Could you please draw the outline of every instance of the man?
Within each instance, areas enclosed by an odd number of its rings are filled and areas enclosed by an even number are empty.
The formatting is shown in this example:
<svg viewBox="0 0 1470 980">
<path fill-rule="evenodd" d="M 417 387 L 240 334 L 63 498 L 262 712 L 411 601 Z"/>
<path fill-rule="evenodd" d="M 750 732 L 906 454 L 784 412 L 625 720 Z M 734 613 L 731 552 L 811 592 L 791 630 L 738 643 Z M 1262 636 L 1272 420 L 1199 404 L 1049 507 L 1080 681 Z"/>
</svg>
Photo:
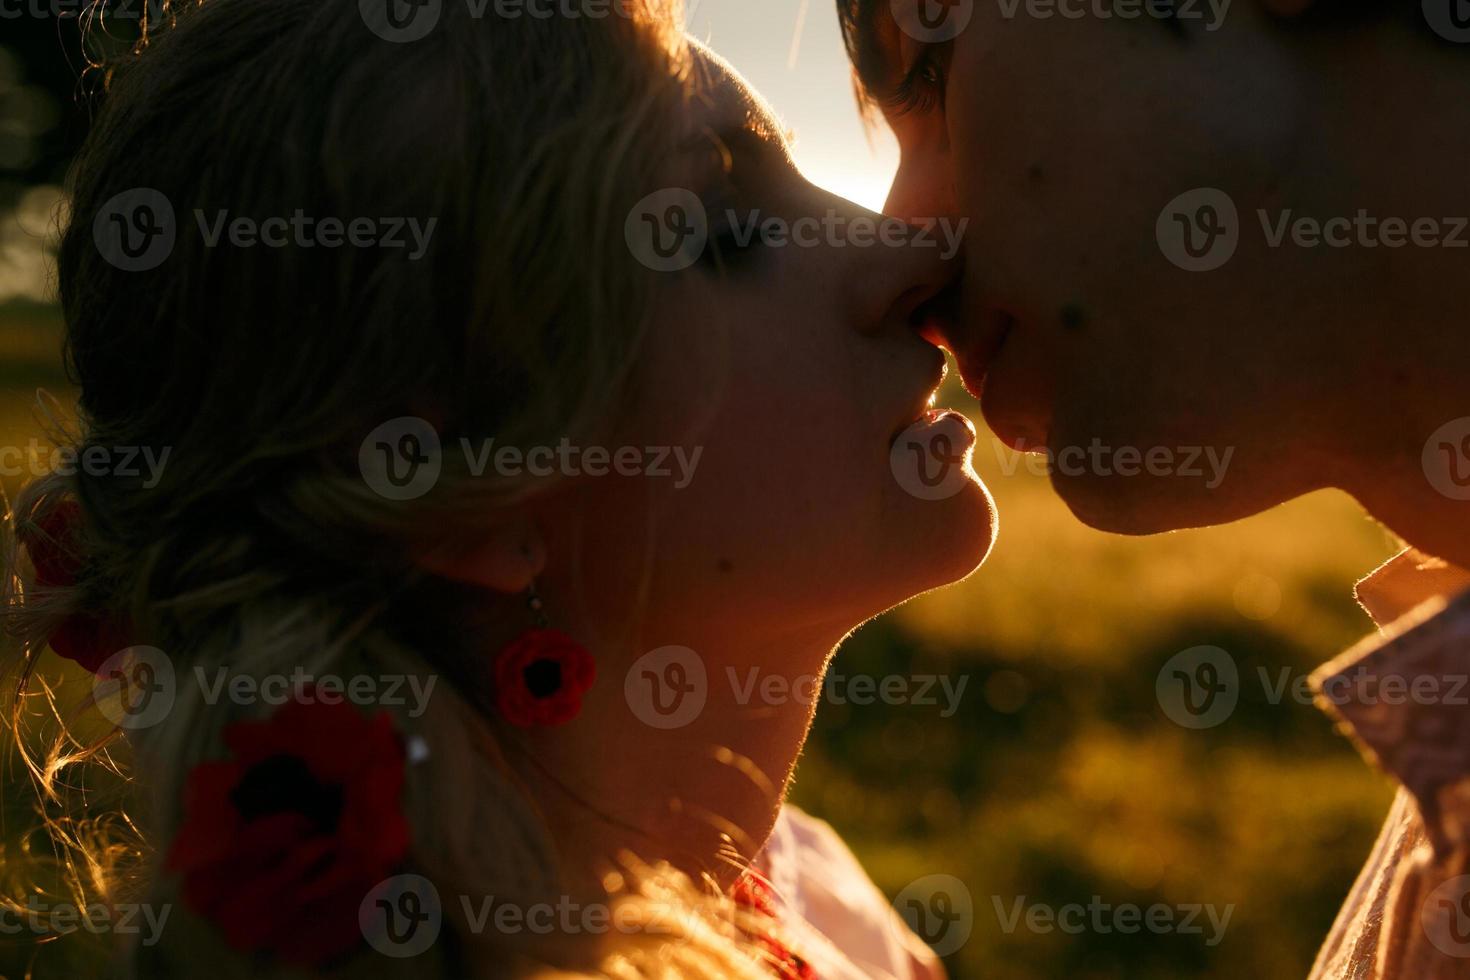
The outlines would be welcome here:
<svg viewBox="0 0 1470 980">
<path fill-rule="evenodd" d="M 1470 662 L 1470 476 L 1470 19 L 1461 0 L 1259 0 L 837 0 L 862 96 L 893 127 L 903 154 L 887 210 L 905 217 L 956 215 L 970 218 L 962 320 L 945 338 L 998 437 L 1017 450 L 1134 449 L 1143 466 L 1070 467 L 1052 476 L 1056 489 L 1079 518 L 1100 529 L 1135 535 L 1231 521 L 1323 487 L 1343 488 L 1412 547 L 1359 588 L 1364 603 L 1388 629 L 1314 674 L 1319 700 L 1403 787 L 1382 835 L 1319 956 L 1312 976 L 1413 980 L 1470 975 L 1470 706 L 1454 694 Z M 1150 451 L 1189 445 L 1235 452 L 1222 484 L 1148 464 Z"/>
</svg>

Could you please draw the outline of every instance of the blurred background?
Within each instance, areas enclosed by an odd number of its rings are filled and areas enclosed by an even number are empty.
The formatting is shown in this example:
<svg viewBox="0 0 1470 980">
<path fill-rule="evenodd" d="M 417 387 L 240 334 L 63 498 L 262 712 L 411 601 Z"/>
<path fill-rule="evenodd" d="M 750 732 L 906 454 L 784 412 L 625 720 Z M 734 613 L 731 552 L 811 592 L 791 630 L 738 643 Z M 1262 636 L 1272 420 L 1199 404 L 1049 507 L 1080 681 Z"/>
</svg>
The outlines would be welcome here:
<svg viewBox="0 0 1470 980">
<path fill-rule="evenodd" d="M 1290 696 L 1293 683 L 1372 628 L 1351 598 L 1352 583 L 1395 551 L 1394 543 L 1342 495 L 1319 494 L 1234 526 L 1137 540 L 1101 535 L 1076 523 L 1032 466 L 983 435 L 975 464 L 995 493 L 1002 531 L 990 564 L 966 582 L 921 598 L 865 627 L 847 643 L 834 668 L 845 675 L 966 678 L 958 712 L 944 718 L 944 705 L 824 704 L 798 774 L 796 800 L 840 830 L 890 898 L 936 874 L 958 878 L 969 898 L 970 917 L 944 935 L 951 973 L 963 979 L 1165 980 L 1302 977 L 1366 853 L 1392 795 L 1388 782 L 1370 771 L 1318 710 Z M 38 388 L 71 402 L 59 358 L 61 331 L 49 270 L 67 164 L 87 124 L 75 101 L 82 58 L 75 25 L 24 14 L 0 19 L 0 445 L 24 447 L 43 434 L 35 409 Z M 831 0 L 691 0 L 690 29 L 743 71 L 794 130 L 797 159 L 810 178 L 870 208 L 879 209 L 897 160 L 891 137 L 863 132 L 853 101 Z M 1198 731 L 1176 725 L 1162 710 L 1155 690 L 1161 669 L 1174 654 L 1203 644 L 1224 648 L 1240 670 L 1239 705 L 1220 725 Z M 1201 913 L 1199 931 L 1040 930 L 1012 920 L 1018 906 L 1169 905 L 1179 921 L 1191 905 L 1231 911 L 1222 937 Z M 26 936 L 0 935 L 0 978 L 90 976 L 65 946 L 38 952 Z M 11 852 L 31 818 L 26 781 L 6 766 L 0 846 Z M 944 402 L 973 410 L 957 388 Z M 7 474 L 3 488 L 13 494 L 21 479 Z"/>
</svg>

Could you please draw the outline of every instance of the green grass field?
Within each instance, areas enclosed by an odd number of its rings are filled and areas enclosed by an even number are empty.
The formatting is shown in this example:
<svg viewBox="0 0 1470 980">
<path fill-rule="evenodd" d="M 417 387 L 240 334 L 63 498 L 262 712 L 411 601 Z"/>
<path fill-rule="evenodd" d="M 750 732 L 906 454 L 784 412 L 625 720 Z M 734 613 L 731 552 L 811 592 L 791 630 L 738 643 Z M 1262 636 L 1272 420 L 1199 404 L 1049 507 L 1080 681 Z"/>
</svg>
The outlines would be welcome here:
<svg viewBox="0 0 1470 980">
<path fill-rule="evenodd" d="M 824 705 L 798 774 L 796 800 L 838 827 L 890 897 L 925 875 L 950 874 L 963 882 L 972 902 L 967 939 L 947 960 L 955 977 L 983 980 L 1167 980 L 1301 977 L 1368 847 L 1392 794 L 1313 706 L 1270 697 L 1282 671 L 1293 680 L 1371 629 L 1351 598 L 1352 581 L 1392 553 L 1393 543 L 1344 497 L 1322 494 L 1229 527 L 1142 539 L 1106 536 L 1078 525 L 1038 475 L 1002 473 L 1001 456 L 988 444 L 977 451 L 977 465 L 993 488 L 1002 516 L 1002 535 L 989 565 L 963 583 L 924 597 L 863 628 L 840 653 L 835 669 L 846 674 L 967 676 L 958 711 L 946 719 L 937 705 Z M 59 327 L 49 308 L 0 307 L 0 445 L 23 446 L 40 431 L 33 412 L 38 386 L 69 399 L 58 365 Z M 1154 692 L 1159 669 L 1175 652 L 1206 643 L 1226 648 L 1240 666 L 1240 705 L 1223 725 L 1200 731 L 1182 729 L 1163 715 Z M 1127 932 L 1121 919 L 1081 928 L 1029 928 L 1019 908 L 1101 905 L 1168 906 L 1179 924 L 1194 905 L 1230 913 L 1222 933 L 1200 912 L 1190 928 Z M 11 853 L 28 811 L 22 784 L 6 768 L 4 848 Z M 18 937 L 0 936 L 0 978 L 20 978 L 35 952 Z M 36 960 L 39 980 L 90 975 L 60 948 Z"/>
</svg>

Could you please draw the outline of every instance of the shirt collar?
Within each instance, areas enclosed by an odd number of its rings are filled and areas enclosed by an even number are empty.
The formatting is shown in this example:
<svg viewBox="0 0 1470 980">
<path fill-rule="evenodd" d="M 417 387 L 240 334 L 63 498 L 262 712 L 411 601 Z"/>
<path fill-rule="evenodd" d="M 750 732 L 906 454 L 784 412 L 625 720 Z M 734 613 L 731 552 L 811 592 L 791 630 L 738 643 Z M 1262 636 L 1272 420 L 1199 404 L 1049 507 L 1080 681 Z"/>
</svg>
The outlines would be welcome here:
<svg viewBox="0 0 1470 980">
<path fill-rule="evenodd" d="M 1356 598 L 1379 627 L 1387 627 L 1408 616 L 1426 604 L 1437 600 L 1446 602 L 1459 594 L 1470 590 L 1470 570 L 1463 569 L 1411 548 L 1399 553 L 1359 582 L 1356 587 Z"/>
<path fill-rule="evenodd" d="M 1337 720 L 1367 758 L 1396 778 L 1414 797 L 1436 856 L 1459 850 L 1470 859 L 1470 809 L 1445 821 L 1441 805 L 1444 790 L 1470 781 L 1470 614 L 1470 572 L 1410 549 L 1386 563 L 1358 586 L 1359 600 L 1380 625 L 1380 632 L 1318 668 L 1310 679 L 1319 706 Z"/>
</svg>

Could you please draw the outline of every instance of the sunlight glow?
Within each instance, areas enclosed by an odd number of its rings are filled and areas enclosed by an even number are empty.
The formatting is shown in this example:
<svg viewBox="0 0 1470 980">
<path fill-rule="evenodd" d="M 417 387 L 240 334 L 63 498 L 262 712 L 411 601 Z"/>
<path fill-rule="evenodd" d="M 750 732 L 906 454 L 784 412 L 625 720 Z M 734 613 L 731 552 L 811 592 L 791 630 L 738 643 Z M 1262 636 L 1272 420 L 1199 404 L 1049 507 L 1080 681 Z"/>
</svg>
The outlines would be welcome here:
<svg viewBox="0 0 1470 980">
<path fill-rule="evenodd" d="M 688 33 L 704 41 L 729 62 L 760 92 L 797 137 L 792 150 L 798 167 L 813 182 L 870 210 L 880 211 L 899 160 L 896 144 L 886 128 L 869 134 L 864 127 L 854 97 L 834 4 L 829 0 L 793 4 L 791 0 L 705 0 L 689 5 Z"/>
</svg>

